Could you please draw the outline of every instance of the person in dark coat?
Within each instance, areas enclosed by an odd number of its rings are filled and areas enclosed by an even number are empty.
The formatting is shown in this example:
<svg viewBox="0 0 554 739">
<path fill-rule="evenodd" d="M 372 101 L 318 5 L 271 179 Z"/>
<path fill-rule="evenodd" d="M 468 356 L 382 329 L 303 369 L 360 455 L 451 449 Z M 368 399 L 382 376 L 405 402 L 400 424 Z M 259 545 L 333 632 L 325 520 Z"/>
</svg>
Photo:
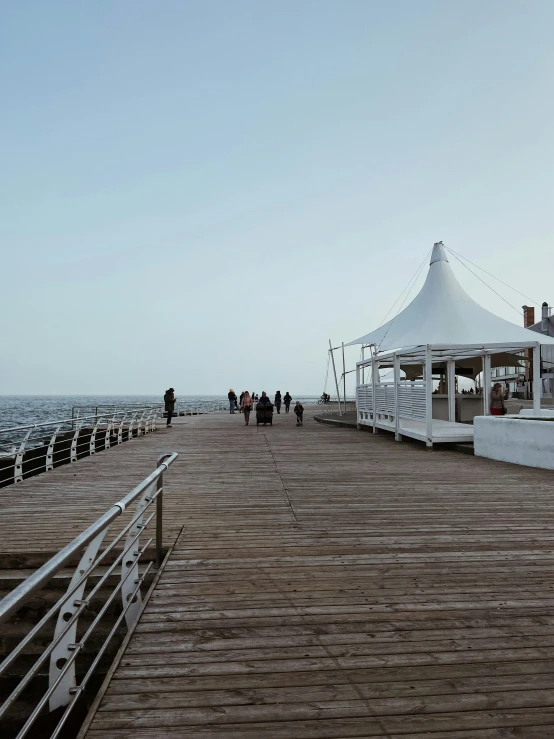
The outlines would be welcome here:
<svg viewBox="0 0 554 739">
<path fill-rule="evenodd" d="M 174 409 L 176 400 L 173 388 L 169 388 L 166 392 L 164 396 L 164 402 L 165 410 L 167 413 L 167 427 L 172 427 L 171 421 L 174 413 Z"/>
<path fill-rule="evenodd" d="M 231 388 L 228 394 L 229 405 L 230 409 L 230 413 L 233 414 L 235 413 L 235 409 L 237 405 L 237 398 L 236 394 L 232 388 Z"/>
<path fill-rule="evenodd" d="M 290 405 L 292 400 L 292 397 L 288 391 L 287 391 L 283 399 L 284 401 L 285 407 L 285 411 L 288 415 L 290 409 Z"/>
<path fill-rule="evenodd" d="M 280 409 L 282 401 L 281 392 L 278 390 L 275 395 L 274 402 L 274 404 L 276 408 L 278 414 L 280 414 Z"/>
<path fill-rule="evenodd" d="M 265 391 L 263 391 L 262 394 L 261 398 L 259 399 L 259 403 L 265 406 L 266 405 L 271 405 L 271 402 Z"/>
<path fill-rule="evenodd" d="M 296 414 L 297 418 L 297 426 L 303 425 L 303 415 L 304 409 L 302 404 L 298 401 L 297 401 L 294 408 L 294 413 Z"/>
</svg>

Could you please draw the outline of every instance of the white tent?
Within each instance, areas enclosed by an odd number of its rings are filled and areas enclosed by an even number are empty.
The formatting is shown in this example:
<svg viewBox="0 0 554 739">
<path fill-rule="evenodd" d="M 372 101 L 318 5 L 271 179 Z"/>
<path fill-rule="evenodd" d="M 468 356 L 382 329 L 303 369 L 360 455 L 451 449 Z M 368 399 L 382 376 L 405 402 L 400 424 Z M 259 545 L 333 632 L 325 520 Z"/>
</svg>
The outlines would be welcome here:
<svg viewBox="0 0 554 739">
<path fill-rule="evenodd" d="M 534 409 L 540 411 L 540 344 L 554 344 L 554 339 L 531 331 L 503 319 L 484 309 L 465 292 L 453 274 L 443 244 L 434 244 L 428 275 L 420 292 L 407 308 L 386 324 L 350 343 L 371 347 L 371 357 L 357 364 L 357 416 L 359 425 L 372 425 L 375 433 L 378 428 L 393 430 L 398 441 L 404 435 L 423 440 L 431 447 L 434 442 L 469 441 L 473 435 L 472 427 L 455 421 L 454 377 L 461 359 L 472 360 L 473 366 L 478 358 L 482 358 L 484 397 L 483 412 L 488 415 L 491 372 L 491 356 L 495 354 L 516 353 L 528 348 L 533 350 Z M 446 367 L 448 379 L 448 421 L 433 420 L 432 383 L 433 363 Z M 379 366 L 393 366 L 393 381 L 384 381 L 379 375 Z M 424 367 L 424 380 L 413 380 L 416 375 L 407 368 L 409 364 Z M 365 383 L 363 368 L 371 366 L 371 384 Z M 401 364 L 410 379 L 401 379 Z"/>
<path fill-rule="evenodd" d="M 444 347 L 461 345 L 476 346 L 492 346 L 496 344 L 535 344 L 538 338 L 536 333 L 505 320 L 486 310 L 472 299 L 461 286 L 452 272 L 443 244 L 439 242 L 434 245 L 427 277 L 421 291 L 407 307 L 388 323 L 348 344 L 375 345 L 378 351 L 382 351 L 430 344 Z M 554 339 L 541 335 L 541 343 L 554 343 Z"/>
</svg>

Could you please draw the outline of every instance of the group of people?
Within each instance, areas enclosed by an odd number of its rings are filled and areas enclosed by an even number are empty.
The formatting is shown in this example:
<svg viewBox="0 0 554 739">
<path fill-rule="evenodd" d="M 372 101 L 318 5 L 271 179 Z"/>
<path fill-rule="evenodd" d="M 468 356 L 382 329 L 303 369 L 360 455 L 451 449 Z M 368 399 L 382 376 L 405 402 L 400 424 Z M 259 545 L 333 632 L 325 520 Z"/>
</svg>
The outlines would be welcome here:
<svg viewBox="0 0 554 739">
<path fill-rule="evenodd" d="M 254 393 L 250 393 L 247 391 L 242 391 L 238 399 L 235 391 L 231 388 L 228 395 L 230 414 L 234 414 L 237 410 L 244 415 L 245 421 L 245 425 L 249 425 L 250 414 L 253 407 L 258 405 L 275 407 L 277 413 L 279 414 L 283 403 L 285 407 L 285 413 L 289 414 L 292 397 L 288 391 L 283 397 L 279 390 L 275 393 L 274 402 L 272 403 L 266 392 L 262 392 L 261 397 Z M 298 400 L 293 408 L 297 418 L 297 425 L 303 425 L 303 416 L 304 408 Z"/>
</svg>

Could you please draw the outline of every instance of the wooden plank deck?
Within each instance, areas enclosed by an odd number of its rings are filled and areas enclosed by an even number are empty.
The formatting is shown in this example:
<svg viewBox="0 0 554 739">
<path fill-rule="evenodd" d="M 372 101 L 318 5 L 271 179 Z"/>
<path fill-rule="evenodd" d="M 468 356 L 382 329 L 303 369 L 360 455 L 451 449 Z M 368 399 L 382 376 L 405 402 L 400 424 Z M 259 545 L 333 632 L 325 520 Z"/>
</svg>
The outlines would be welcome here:
<svg viewBox="0 0 554 739">
<path fill-rule="evenodd" d="M 28 519 L 29 495 L 75 499 L 91 495 L 102 510 L 121 494 L 121 484 L 141 479 L 161 451 L 174 450 L 182 453 L 166 478 L 166 541 L 178 540 L 142 618 L 86 732 L 87 739 L 148 739 L 168 737 L 283 739 L 360 737 L 478 739 L 554 737 L 554 474 L 406 443 L 396 444 L 390 437 L 317 424 L 308 415 L 303 428 L 294 428 L 294 416 L 278 416 L 272 428 L 243 427 L 241 416 L 217 415 L 193 419 L 78 464 L 83 466 L 75 483 L 63 468 L 4 491 L 28 491 L 10 506 Z M 40 544 L 47 546 L 48 535 L 68 535 L 68 519 L 58 520 L 55 508 Z M 2 515 L 3 534 L 16 544 L 12 528 Z M 79 520 L 98 515 L 82 506 Z"/>
</svg>

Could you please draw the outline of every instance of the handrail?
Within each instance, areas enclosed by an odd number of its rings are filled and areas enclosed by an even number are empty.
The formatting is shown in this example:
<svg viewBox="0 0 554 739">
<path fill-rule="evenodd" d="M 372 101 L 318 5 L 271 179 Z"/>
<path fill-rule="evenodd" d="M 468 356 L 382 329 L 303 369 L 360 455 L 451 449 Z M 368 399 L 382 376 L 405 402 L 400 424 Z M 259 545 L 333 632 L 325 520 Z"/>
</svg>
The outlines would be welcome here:
<svg viewBox="0 0 554 739">
<path fill-rule="evenodd" d="M 73 463 L 83 456 L 88 456 L 156 430 L 156 420 L 162 411 L 159 407 L 149 406 L 123 410 L 111 410 L 105 414 L 61 419 L 34 424 L 0 429 L 0 487 L 13 483 L 17 483 L 41 472 L 48 472 L 60 465 L 67 463 Z"/>
<path fill-rule="evenodd" d="M 0 428 L 0 434 L 11 433 L 24 430 L 41 428 L 49 426 L 53 426 L 66 423 L 72 423 L 75 421 L 82 421 L 99 418 L 97 413 L 93 415 L 80 417 L 74 417 L 66 419 L 57 420 L 23 426 L 19 426 L 7 428 Z"/>
<path fill-rule="evenodd" d="M 161 410 L 163 403 L 142 403 L 117 403 L 95 404 L 88 404 L 72 406 L 72 419 L 74 420 L 82 418 L 79 414 L 75 415 L 75 410 L 79 411 L 81 409 L 94 409 L 96 415 L 98 415 L 98 409 L 124 410 L 131 409 L 131 410 L 144 409 L 156 409 Z"/>
<path fill-rule="evenodd" d="M 162 474 L 177 457 L 179 453 L 163 454 L 159 459 L 157 469 L 92 524 L 83 532 L 16 588 L 0 602 L 0 624 L 22 605 L 30 597 L 44 586 L 59 570 L 63 568 L 72 557 L 92 540 L 102 530 L 122 514 L 133 501 Z"/>
<path fill-rule="evenodd" d="M 125 619 L 128 628 L 134 625 L 141 608 L 140 586 L 154 563 L 149 564 L 142 576 L 138 573 L 139 560 L 153 540 L 152 537 L 141 546 L 138 538 L 156 515 L 156 560 L 159 566 L 162 560 L 162 532 L 163 475 L 179 454 L 175 452 L 167 452 L 159 456 L 156 469 L 71 542 L 4 598 L 0 603 L 0 623 L 3 623 L 16 613 L 77 555 L 82 554 L 67 590 L 11 652 L 0 665 L 0 675 L 21 656 L 26 648 L 49 621 L 57 614 L 57 623 L 52 641 L 45 648 L 0 708 L 0 719 L 4 716 L 36 675 L 44 662 L 50 657 L 49 685 L 18 734 L 17 739 L 24 737 L 47 702 L 51 711 L 66 706 L 51 736 L 57 737 L 111 639 L 117 632 L 120 623 Z M 106 614 L 120 591 L 122 600 L 122 610 L 109 634 L 98 650 L 98 655 L 82 680 L 80 686 L 76 684 L 76 660 L 97 625 Z M 76 639 L 78 617 L 84 612 L 118 566 L 121 566 L 121 579 L 106 598 L 104 604 L 78 643 Z M 88 577 L 126 535 L 124 547 L 90 592 L 85 596 Z M 101 551 L 101 545 L 110 525 L 136 502 L 135 514 L 108 546 Z M 145 519 L 145 512 L 155 503 L 156 510 Z"/>
</svg>

